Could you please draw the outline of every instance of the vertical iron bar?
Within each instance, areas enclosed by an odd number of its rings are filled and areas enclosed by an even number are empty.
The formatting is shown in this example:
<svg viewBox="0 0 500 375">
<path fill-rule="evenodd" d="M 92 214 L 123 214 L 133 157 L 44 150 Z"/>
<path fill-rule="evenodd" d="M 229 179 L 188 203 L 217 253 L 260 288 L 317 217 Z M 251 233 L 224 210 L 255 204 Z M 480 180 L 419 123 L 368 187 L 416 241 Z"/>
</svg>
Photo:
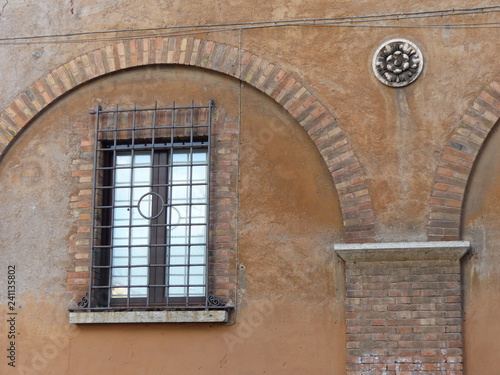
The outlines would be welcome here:
<svg viewBox="0 0 500 375">
<path fill-rule="evenodd" d="M 127 299 L 127 307 L 130 307 L 131 289 L 132 280 L 131 279 L 131 261 L 132 263 L 131 254 L 132 249 L 131 244 L 132 239 L 133 219 L 133 199 L 134 187 L 133 180 L 134 176 L 135 160 L 135 151 L 134 153 L 135 141 L 136 118 L 137 112 L 137 105 L 135 102 L 134 105 L 132 115 L 131 145 L 131 149 L 130 151 L 131 155 L 130 168 L 130 190 L 129 205 L 130 209 L 129 214 L 129 226 L 128 251 L 128 265 L 127 269 L 128 273 Z"/>
<path fill-rule="evenodd" d="M 173 148 L 174 144 L 174 138 L 175 134 L 174 130 L 175 124 L 175 116 L 176 110 L 175 105 L 175 101 L 173 101 L 172 104 L 172 110 L 171 129 L 171 134 L 170 143 L 170 147 Z"/>
<path fill-rule="evenodd" d="M 173 154 L 175 130 L 174 131 L 175 123 L 175 117 L 176 113 L 175 102 L 174 100 L 172 103 L 172 113 L 170 134 L 171 134 L 170 140 L 170 144 L 167 150 L 168 156 L 167 155 L 168 160 L 167 189 L 167 196 L 168 214 L 167 221 L 168 229 L 166 237 L 165 271 L 166 275 L 165 281 L 166 303 L 167 307 L 169 305 L 170 293 L 170 271 L 171 243 L 172 221 L 172 194 L 173 186 L 172 182 L 173 170 Z"/>
<path fill-rule="evenodd" d="M 93 177 L 93 185 L 92 204 L 91 221 L 92 225 L 91 236 L 91 247 L 90 262 L 89 285 L 89 290 L 88 303 L 87 308 L 91 309 L 93 301 L 93 284 L 94 280 L 93 276 L 94 270 L 95 230 L 95 208 L 97 184 L 97 174 L 98 172 L 97 167 L 98 163 L 97 158 L 98 141 L 99 119 L 99 112 L 102 108 L 98 105 L 96 109 L 95 116 L 96 116 L 95 121 L 94 149 L 94 157 L 93 166 L 94 170 Z"/>
<path fill-rule="evenodd" d="M 156 265 L 154 270 L 155 271 L 151 270 L 152 259 L 155 259 L 154 263 L 157 263 L 156 249 L 153 250 L 152 242 L 153 226 L 153 220 L 149 220 L 149 230 L 148 263 L 148 272 L 146 278 L 148 281 L 148 285 L 146 289 L 146 306 L 150 306 L 150 291 L 155 294 L 155 288 L 151 288 L 149 285 L 151 272 L 155 275 L 157 271 Z M 150 152 L 151 168 L 150 175 L 151 187 L 151 191 L 154 191 L 154 184 L 155 168 L 160 168 L 155 165 L 155 160 L 154 156 L 155 152 L 155 130 L 156 126 L 157 106 L 157 100 L 154 103 L 152 123 L 151 126 L 151 148 Z M 151 209 L 153 208 L 153 204 L 151 201 Z M 154 251 L 154 257 L 152 256 Z M 155 233 L 155 238 L 157 236 Z"/>
<path fill-rule="evenodd" d="M 191 102 L 190 117 L 190 129 L 189 152 L 188 162 L 189 167 L 188 194 L 187 198 L 188 208 L 188 220 L 187 227 L 188 231 L 187 246 L 187 261 L 186 290 L 186 307 L 189 303 L 190 276 L 191 270 L 191 259 L 192 217 L 192 198 L 193 176 L 193 134 L 194 126 L 193 122 L 194 114 L 194 101 Z"/>
<path fill-rule="evenodd" d="M 151 130 L 152 134 L 152 140 L 151 142 L 153 148 L 156 142 L 156 134 L 155 134 L 157 122 L 157 102 L 156 100 L 154 104 L 152 126 Z"/>
<path fill-rule="evenodd" d="M 112 166 L 113 166 L 111 179 L 110 196 L 110 202 L 111 207 L 110 212 L 110 222 L 109 245 L 108 251 L 109 253 L 109 267 L 108 284 L 107 307 L 111 307 L 112 293 L 112 285 L 113 263 L 114 246 L 113 241 L 115 205 L 115 183 L 117 147 L 117 139 L 119 119 L 119 108 L 118 103 L 115 107 L 115 111 L 113 114 L 113 145 Z"/>
<path fill-rule="evenodd" d="M 207 174 L 208 172 L 207 181 L 207 197 L 206 208 L 207 220 L 206 224 L 207 226 L 206 230 L 205 247 L 205 297 L 206 301 L 205 305 L 208 306 L 209 305 L 208 300 L 209 290 L 208 292 L 209 282 L 209 273 L 210 261 L 209 256 L 210 234 L 211 227 L 210 226 L 210 216 L 211 196 L 212 164 L 212 112 L 215 105 L 215 101 L 210 98 L 208 109 L 208 122 L 207 137 L 208 141 L 207 150 Z"/>
</svg>

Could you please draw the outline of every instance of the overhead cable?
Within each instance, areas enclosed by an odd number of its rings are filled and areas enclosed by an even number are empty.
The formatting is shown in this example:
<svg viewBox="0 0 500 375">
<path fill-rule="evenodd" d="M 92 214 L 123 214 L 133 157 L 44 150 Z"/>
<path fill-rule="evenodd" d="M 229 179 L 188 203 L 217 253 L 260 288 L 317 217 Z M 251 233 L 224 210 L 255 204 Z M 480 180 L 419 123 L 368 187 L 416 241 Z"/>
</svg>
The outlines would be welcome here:
<svg viewBox="0 0 500 375">
<path fill-rule="evenodd" d="M 212 33 L 226 31 L 284 27 L 293 26 L 357 27 L 367 28 L 500 28 L 500 22 L 449 23 L 429 24 L 402 24 L 403 20 L 474 15 L 482 15 L 500 12 L 500 5 L 492 6 L 476 8 L 446 9 L 442 10 L 398 13 L 344 17 L 326 18 L 310 18 L 274 21 L 265 21 L 196 25 L 188 25 L 168 26 L 152 28 L 141 28 L 112 30 L 90 31 L 62 34 L 53 34 L 29 36 L 0 37 L 0 45 L 15 44 L 34 44 L 41 43 L 40 38 L 45 43 L 70 43 L 93 42 L 115 40 L 127 40 L 152 37 L 189 35 L 203 33 Z M 391 24 L 379 24 L 388 20 Z M 108 34 L 116 34 L 113 36 L 105 36 Z"/>
</svg>

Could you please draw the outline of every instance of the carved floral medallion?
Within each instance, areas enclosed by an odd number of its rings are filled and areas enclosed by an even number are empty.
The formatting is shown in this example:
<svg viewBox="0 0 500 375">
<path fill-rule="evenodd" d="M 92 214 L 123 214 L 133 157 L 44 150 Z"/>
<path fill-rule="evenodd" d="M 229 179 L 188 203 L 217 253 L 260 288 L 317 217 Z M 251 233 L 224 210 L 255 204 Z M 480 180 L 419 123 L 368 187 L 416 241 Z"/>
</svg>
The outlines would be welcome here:
<svg viewBox="0 0 500 375">
<path fill-rule="evenodd" d="M 383 83 L 392 87 L 403 87 L 415 81 L 420 74 L 423 68 L 423 56 L 417 46 L 408 40 L 400 39 L 394 39 L 386 42 L 379 47 L 373 58 L 373 70 L 377 78 Z"/>
</svg>

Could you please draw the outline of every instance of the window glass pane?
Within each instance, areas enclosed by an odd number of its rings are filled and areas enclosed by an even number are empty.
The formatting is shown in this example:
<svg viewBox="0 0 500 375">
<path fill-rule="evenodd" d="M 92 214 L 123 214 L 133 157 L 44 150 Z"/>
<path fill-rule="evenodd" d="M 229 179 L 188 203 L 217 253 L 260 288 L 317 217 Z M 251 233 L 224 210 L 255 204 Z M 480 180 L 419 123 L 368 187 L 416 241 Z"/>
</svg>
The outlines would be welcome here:
<svg viewBox="0 0 500 375">
<path fill-rule="evenodd" d="M 127 246 L 129 244 L 128 237 L 124 238 L 119 238 L 115 237 L 113 243 L 114 244 L 114 248 L 117 249 L 117 246 Z"/>
<path fill-rule="evenodd" d="M 171 286 L 169 289 L 169 296 L 177 297 L 186 295 L 187 289 L 184 285 L 187 285 L 187 267 L 170 267 L 169 284 Z"/>
<path fill-rule="evenodd" d="M 190 259 L 190 264 L 193 265 L 204 265 L 204 256 L 191 256 Z"/>
<path fill-rule="evenodd" d="M 172 167 L 172 178 L 171 180 L 172 184 L 184 184 L 188 181 L 189 171 L 190 168 L 186 166 L 176 166 Z"/>
<path fill-rule="evenodd" d="M 121 281 L 126 280 L 119 277 L 127 277 L 128 275 L 128 268 L 121 268 L 115 267 L 117 268 L 113 268 L 112 273 L 113 277 L 116 279 L 116 283 L 113 283 L 113 285 L 126 285 Z"/>
<path fill-rule="evenodd" d="M 126 286 L 128 285 L 128 268 L 112 268 L 112 279 L 111 286 L 119 288 L 112 288 L 112 297 L 117 297 L 122 298 L 127 296 L 127 290 Z"/>
<path fill-rule="evenodd" d="M 144 286 L 148 285 L 148 267 L 134 267 L 130 269 L 130 285 L 139 286 L 143 285 Z M 130 297 L 137 298 L 145 298 L 147 295 L 147 288 L 143 288 L 131 287 L 130 290 Z"/>
<path fill-rule="evenodd" d="M 173 244 L 177 245 L 184 244 L 188 244 L 189 226 L 181 225 L 177 225 L 179 226 L 176 226 L 171 229 L 170 238 L 170 243 Z"/>
<path fill-rule="evenodd" d="M 192 169 L 192 183 L 205 183 L 207 179 L 206 176 L 207 167 L 205 166 L 193 166 Z"/>
<path fill-rule="evenodd" d="M 114 287 L 111 289 L 112 297 L 113 298 L 127 298 L 128 296 L 127 294 L 128 288 L 124 287 Z"/>
<path fill-rule="evenodd" d="M 132 203 L 133 205 L 137 205 L 140 198 L 151 191 L 151 189 L 149 186 L 147 187 L 133 188 L 132 191 Z"/>
<path fill-rule="evenodd" d="M 142 217 L 151 218 L 152 214 L 152 195 L 145 195 L 138 203 L 138 211 L 134 210 L 134 214 L 133 216 L 134 218 L 138 218 L 137 214 L 138 215 Z"/>
<path fill-rule="evenodd" d="M 134 167 L 133 180 L 132 178 L 133 185 L 137 185 L 148 184 L 150 180 L 151 168 L 137 167 L 135 169 Z"/>
<path fill-rule="evenodd" d="M 130 242 L 131 245 L 145 245 L 149 244 L 149 227 L 132 227 L 130 230 L 131 233 Z"/>
<path fill-rule="evenodd" d="M 128 256 L 122 257 L 114 256 L 114 266 L 127 266 L 128 264 Z"/>
<path fill-rule="evenodd" d="M 130 297 L 133 298 L 145 298 L 147 295 L 147 288 L 130 288 Z"/>
<path fill-rule="evenodd" d="M 173 186 L 172 189 L 172 195 L 171 197 L 172 203 L 182 203 L 186 202 L 189 198 L 189 186 Z"/>
<path fill-rule="evenodd" d="M 128 259 L 128 251 L 129 251 L 128 247 L 115 247 L 113 251 L 114 256 L 119 257 L 127 257 Z"/>
<path fill-rule="evenodd" d="M 130 201 L 130 188 L 116 188 L 114 192 L 114 205 L 117 206 L 128 205 Z"/>
<path fill-rule="evenodd" d="M 192 297 L 204 297 L 205 295 L 205 288 L 201 286 L 197 286 L 199 287 L 190 287 L 189 290 L 189 296 Z"/>
<path fill-rule="evenodd" d="M 183 206 L 177 205 L 173 207 L 172 206 L 173 214 L 177 214 L 177 222 L 173 222 L 172 225 L 180 224 L 184 224 L 188 223 L 188 220 L 189 206 Z M 182 203 L 186 203 L 184 202 L 177 201 L 176 204 Z"/>
<path fill-rule="evenodd" d="M 207 206 L 205 205 L 195 205 L 191 206 L 191 223 L 196 224 L 206 223 L 206 216 Z"/>
<path fill-rule="evenodd" d="M 190 278 L 193 279 L 195 279 L 199 277 L 204 277 L 205 267 L 206 266 L 191 266 L 189 269 Z"/>
<path fill-rule="evenodd" d="M 187 264 L 188 247 L 186 246 L 171 246 L 170 249 L 170 264 L 173 265 L 180 265 Z"/>
<path fill-rule="evenodd" d="M 111 265 L 112 269 L 112 286 L 124 286 L 124 288 L 112 288 L 112 297 L 127 297 L 127 287 L 131 285 L 147 285 L 148 267 L 115 268 L 121 266 L 148 265 L 148 247 L 133 247 L 139 245 L 149 245 L 150 237 L 149 220 L 140 215 L 137 208 L 137 204 L 140 198 L 151 190 L 151 170 L 152 158 L 149 152 L 126 150 L 128 151 L 117 151 L 115 165 L 124 169 L 116 169 L 114 174 L 115 190 L 113 208 L 112 255 Z M 136 297 L 146 297 L 147 288 L 130 288 L 130 295 Z M 142 206 L 144 215 L 149 215 L 151 210 L 151 198 L 146 197 Z M 124 247 L 114 247 L 118 245 L 133 246 L 129 248 Z M 130 187 L 134 186 L 143 185 L 142 187 Z"/>
<path fill-rule="evenodd" d="M 190 251 L 191 257 L 200 257 L 198 261 L 194 263 L 203 263 L 204 263 L 205 251 L 206 247 L 204 246 L 191 246 L 191 250 Z M 200 262 L 200 258 L 202 261 Z"/>
<path fill-rule="evenodd" d="M 125 166 L 129 166 L 131 165 L 132 155 L 131 157 L 131 152 L 121 152 L 117 154 L 116 159 L 116 166 L 118 167 Z"/>
<path fill-rule="evenodd" d="M 174 164 L 188 164 L 189 160 L 189 150 L 175 150 L 172 152 L 171 159 L 171 163 Z"/>
<path fill-rule="evenodd" d="M 147 265 L 148 263 L 148 248 L 146 247 L 132 247 L 130 251 L 131 255 L 131 260 L 130 264 L 133 265 Z"/>
<path fill-rule="evenodd" d="M 130 185 L 131 177 L 131 169 L 125 168 L 127 169 L 116 169 L 115 178 L 115 184 L 116 186 L 123 185 Z"/>
<path fill-rule="evenodd" d="M 131 276 L 135 278 L 136 282 L 133 284 L 138 285 L 146 285 L 147 281 L 144 281 L 144 277 L 147 275 L 147 267 L 132 267 L 130 270 L 130 272 Z M 139 281 L 139 280 L 143 280 L 143 281 Z"/>
<path fill-rule="evenodd" d="M 150 166 L 151 164 L 151 152 L 149 151 L 136 151 L 134 154 L 134 167 L 139 166 Z M 139 168 L 135 171 L 140 170 Z"/>
<path fill-rule="evenodd" d="M 114 228 L 113 233 L 113 239 L 128 240 L 129 237 L 129 228 Z M 128 241 L 127 240 L 127 243 L 128 245 Z M 116 223 L 115 224 L 116 226 Z"/>
<path fill-rule="evenodd" d="M 191 228 L 191 242 L 197 244 L 206 242 L 206 225 L 192 225 Z"/>
<path fill-rule="evenodd" d="M 188 290 L 184 287 L 170 287 L 168 291 L 169 291 L 168 297 L 185 297 L 186 295 L 186 290 Z"/>
<path fill-rule="evenodd" d="M 206 202 L 207 198 L 207 186 L 205 185 L 193 185 L 191 189 L 191 203 L 202 203 Z"/>
<path fill-rule="evenodd" d="M 127 208 L 115 208 L 113 213 L 115 222 L 118 221 L 122 221 L 127 222 L 129 219 L 130 214 L 130 210 Z"/>
<path fill-rule="evenodd" d="M 170 187 L 169 204 L 175 205 L 171 210 L 171 225 L 168 234 L 168 242 L 173 245 L 170 249 L 170 269 L 168 270 L 169 296 L 188 296 L 188 291 L 190 296 L 203 296 L 205 292 L 206 239 L 208 196 L 208 166 L 199 164 L 206 164 L 208 159 L 207 150 L 179 150 L 172 153 L 170 161 L 173 166 L 170 169 L 170 177 L 174 186 Z M 197 264 L 192 267 L 177 266 L 189 264 Z M 192 163 L 192 167 L 178 165 Z"/>
<path fill-rule="evenodd" d="M 190 266 L 189 279 L 189 284 L 192 285 L 202 285 L 204 284 L 205 276 L 204 272 L 206 267 L 202 266 L 192 266 L 191 268 Z"/>
<path fill-rule="evenodd" d="M 193 160 L 193 164 L 206 164 L 207 162 L 207 151 L 203 149 L 204 150 L 193 150 L 192 159 Z"/>
<path fill-rule="evenodd" d="M 168 246 L 166 275 L 169 288 L 168 296 L 203 296 L 205 289 L 208 193 L 208 181 L 207 150 L 175 150 L 170 153 L 168 172 L 169 185 L 168 194 L 165 201 L 167 205 L 166 238 L 165 242 Z M 111 280 L 113 297 L 147 297 L 149 255 L 151 239 L 150 220 L 143 217 L 140 213 L 147 217 L 151 216 L 153 200 L 151 194 L 153 182 L 152 169 L 153 158 L 150 152 L 128 150 L 116 152 L 114 178 L 114 191 L 112 205 L 112 241 Z M 137 208 L 141 199 L 140 212 Z"/>
<path fill-rule="evenodd" d="M 204 288 L 206 278 L 205 276 L 206 266 L 191 266 L 189 269 L 189 284 L 190 286 L 189 291 L 189 295 L 194 297 L 195 296 L 204 296 L 205 292 L 205 286 Z"/>
<path fill-rule="evenodd" d="M 187 257 L 185 256 L 172 256 L 170 259 L 170 265 L 174 266 L 177 265 L 182 265 L 187 264 Z"/>
</svg>

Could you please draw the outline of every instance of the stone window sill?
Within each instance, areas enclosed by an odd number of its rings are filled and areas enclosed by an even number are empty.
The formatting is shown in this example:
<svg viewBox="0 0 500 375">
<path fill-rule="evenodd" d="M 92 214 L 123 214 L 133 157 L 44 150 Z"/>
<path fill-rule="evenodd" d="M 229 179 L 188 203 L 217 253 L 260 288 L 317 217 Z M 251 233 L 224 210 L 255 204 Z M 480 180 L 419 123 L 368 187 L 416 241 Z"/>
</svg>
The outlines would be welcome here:
<svg viewBox="0 0 500 375">
<path fill-rule="evenodd" d="M 229 318 L 229 313 L 228 309 L 211 309 L 207 310 L 173 310 L 151 311 L 69 311 L 69 322 L 72 324 L 122 324 L 133 323 L 137 324 L 152 323 L 227 323 Z"/>
</svg>

